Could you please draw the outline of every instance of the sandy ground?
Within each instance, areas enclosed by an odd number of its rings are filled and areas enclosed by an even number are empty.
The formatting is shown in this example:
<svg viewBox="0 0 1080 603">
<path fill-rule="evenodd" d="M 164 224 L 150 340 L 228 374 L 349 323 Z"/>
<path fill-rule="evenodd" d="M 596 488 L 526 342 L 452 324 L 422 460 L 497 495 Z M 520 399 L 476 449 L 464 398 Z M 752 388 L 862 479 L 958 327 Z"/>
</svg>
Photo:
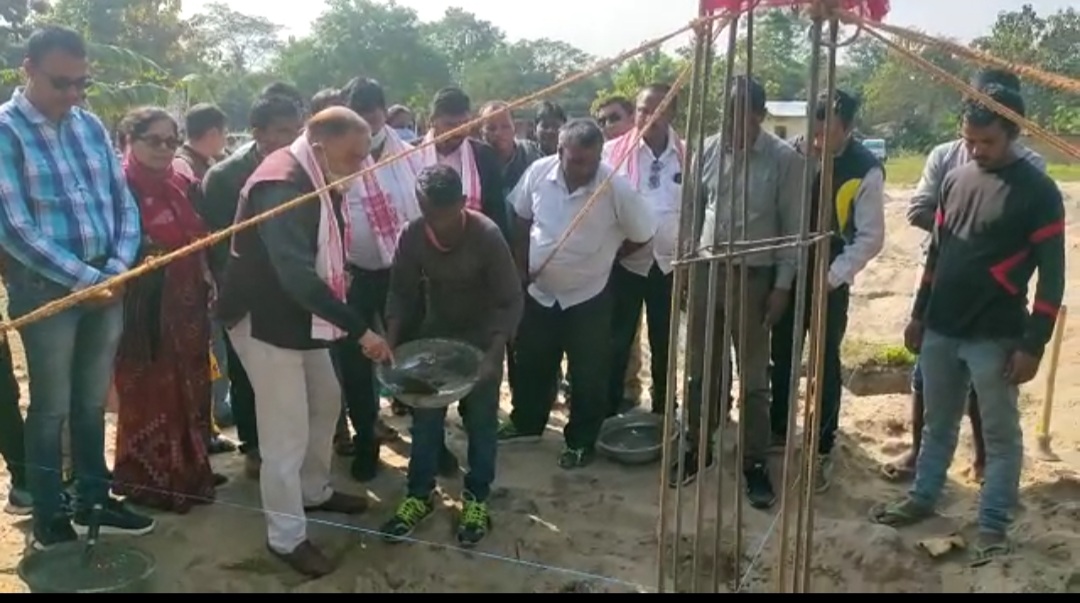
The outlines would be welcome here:
<svg viewBox="0 0 1080 603">
<path fill-rule="evenodd" d="M 305 582 L 267 555 L 257 485 L 242 476 L 242 463 L 236 454 L 214 458 L 215 468 L 233 479 L 219 491 L 218 503 L 181 516 L 160 515 L 158 531 L 136 543 L 157 558 L 156 589 L 163 592 L 504 592 L 647 591 L 656 588 L 658 467 L 624 468 L 602 460 L 583 470 L 566 473 L 555 466 L 562 416 L 555 416 L 548 436 L 539 444 L 504 447 L 500 451 L 497 489 L 492 501 L 496 529 L 477 551 L 465 552 L 452 546 L 452 502 L 460 489 L 459 480 L 445 481 L 447 507 L 416 532 L 417 543 L 391 546 L 371 532 L 388 517 L 402 491 L 405 457 L 386 449 L 384 459 L 397 470 L 387 471 L 367 490 L 376 502 L 373 511 L 357 519 L 322 517 L 311 520 L 312 538 L 342 564 L 339 571 L 320 580 Z M 940 518 L 904 532 L 869 525 L 865 518 L 871 504 L 901 494 L 903 489 L 878 478 L 878 465 L 904 452 L 909 444 L 907 396 L 846 397 L 834 488 L 818 498 L 812 590 L 828 592 L 1057 592 L 1080 589 L 1080 498 L 1080 370 L 1080 328 L 1075 318 L 1066 328 L 1057 388 L 1053 441 L 1062 462 L 1049 463 L 1034 459 L 1033 429 L 1045 391 L 1045 374 L 1025 389 L 1023 410 L 1028 452 L 1023 480 L 1022 508 L 1013 534 L 1019 546 L 1013 559 L 977 570 L 968 568 L 962 555 L 934 562 L 916 547 L 921 539 L 958 532 L 971 536 L 977 490 L 964 473 L 970 462 L 970 437 L 966 424 Z M 893 190 L 888 208 L 889 232 L 887 248 L 859 279 L 848 337 L 891 344 L 899 343 L 909 304 L 921 235 L 905 224 L 902 208 L 910 191 Z M 772 590 L 779 530 L 770 530 L 775 514 L 746 509 L 742 589 Z M 15 569 L 23 553 L 27 520 L 0 516 L 0 593 L 26 590 Z M 1067 299 L 1075 297 L 1080 286 L 1079 221 L 1069 225 L 1070 258 Z M 684 557 L 689 556 L 693 487 L 685 491 Z M 731 575 L 727 533 L 733 513 L 725 503 L 725 542 L 719 567 L 723 576 Z M 335 485 L 352 493 L 366 490 L 348 478 L 345 463 L 339 463 Z M 464 459 L 464 438 L 454 412 L 451 445 Z M 1080 186 L 1066 186 L 1070 210 L 1080 204 Z M 389 420 L 404 432 L 407 425 L 400 419 Z M 728 478 L 724 499 L 733 499 Z"/>
</svg>

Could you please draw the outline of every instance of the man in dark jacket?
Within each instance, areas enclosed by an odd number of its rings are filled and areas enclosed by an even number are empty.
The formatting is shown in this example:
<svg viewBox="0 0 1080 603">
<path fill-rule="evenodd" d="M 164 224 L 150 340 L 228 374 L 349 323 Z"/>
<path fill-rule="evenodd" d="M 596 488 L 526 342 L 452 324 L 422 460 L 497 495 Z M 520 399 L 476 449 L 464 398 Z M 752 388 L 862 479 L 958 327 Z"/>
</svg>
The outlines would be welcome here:
<svg viewBox="0 0 1080 603">
<path fill-rule="evenodd" d="M 506 209 L 506 193 L 503 185 L 502 164 L 493 148 L 479 140 L 467 138 L 467 133 L 463 131 L 450 138 L 422 149 L 421 154 L 425 167 L 438 164 L 448 165 L 458 172 L 462 179 L 468 208 L 482 213 L 494 222 L 508 240 L 508 217 Z M 431 130 L 423 142 L 428 142 L 467 123 L 472 119 L 470 99 L 460 88 L 449 87 L 438 91 L 432 103 L 430 120 Z"/>
<path fill-rule="evenodd" d="M 202 181 L 203 194 L 197 209 L 210 229 L 217 232 L 233 224 L 241 191 L 264 157 L 293 142 L 303 125 L 300 110 L 293 100 L 279 95 L 256 99 L 249 116 L 249 123 L 254 140 L 208 170 Z M 240 452 L 246 456 L 246 471 L 250 477 L 257 478 L 259 471 L 259 459 L 254 394 L 250 381 L 227 335 L 225 345 L 227 356 L 226 369 L 229 382 L 229 396 L 240 442 Z M 212 248 L 209 255 L 211 270 L 220 285 L 229 253 L 229 242 L 225 241 Z"/>
<path fill-rule="evenodd" d="M 321 191 L 319 197 L 252 228 L 236 233 L 217 310 L 249 375 L 256 395 L 261 456 L 260 489 L 268 524 L 268 545 L 271 551 L 297 571 L 311 577 L 327 575 L 334 564 L 307 540 L 305 511 L 356 514 L 366 509 L 366 499 L 334 492 L 330 485 L 332 441 L 340 409 L 341 391 L 327 350 L 333 342 L 345 337 L 358 339 L 365 354 L 377 361 L 389 361 L 389 347 L 345 301 L 346 287 L 343 235 L 347 218 L 338 189 L 326 185 L 358 172 L 371 147 L 370 127 L 357 115 L 345 107 L 331 107 L 308 121 L 306 132 L 287 148 L 279 149 L 263 160 L 242 190 L 238 221 L 278 208 L 303 195 Z"/>
</svg>

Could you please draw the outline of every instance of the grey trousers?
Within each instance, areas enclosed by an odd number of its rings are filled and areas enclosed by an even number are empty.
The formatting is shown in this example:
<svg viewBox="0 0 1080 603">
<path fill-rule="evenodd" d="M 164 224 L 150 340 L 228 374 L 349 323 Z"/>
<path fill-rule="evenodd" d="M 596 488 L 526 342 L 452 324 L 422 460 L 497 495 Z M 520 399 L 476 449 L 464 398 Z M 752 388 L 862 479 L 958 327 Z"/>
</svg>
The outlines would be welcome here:
<svg viewBox="0 0 1080 603">
<path fill-rule="evenodd" d="M 719 271 L 717 304 L 712 310 L 715 314 L 714 329 L 711 335 L 714 339 L 711 377 L 713 384 L 709 415 L 709 433 L 713 434 L 721 424 L 721 419 L 728 410 L 726 402 L 730 393 L 721 391 L 724 345 L 734 346 L 737 369 L 733 376 L 733 381 L 736 376 L 745 389 L 745 397 L 739 401 L 745 423 L 744 468 L 766 460 L 771 437 L 770 416 L 771 394 L 768 374 L 770 354 L 770 331 L 765 323 L 767 299 L 773 287 L 774 271 L 771 267 L 748 267 L 745 296 L 745 349 L 739 349 L 739 327 L 741 294 L 739 270 L 736 266 L 732 271 L 734 296 L 730 310 L 732 323 L 730 341 L 723 341 L 725 280 L 728 276 L 722 266 Z M 689 332 L 696 341 L 692 348 L 689 402 L 689 438 L 695 441 L 700 433 L 701 416 L 701 401 L 706 389 L 703 382 L 708 290 L 708 268 L 701 264 L 694 276 L 700 275 L 694 294 L 694 324 L 690 325 Z"/>
</svg>

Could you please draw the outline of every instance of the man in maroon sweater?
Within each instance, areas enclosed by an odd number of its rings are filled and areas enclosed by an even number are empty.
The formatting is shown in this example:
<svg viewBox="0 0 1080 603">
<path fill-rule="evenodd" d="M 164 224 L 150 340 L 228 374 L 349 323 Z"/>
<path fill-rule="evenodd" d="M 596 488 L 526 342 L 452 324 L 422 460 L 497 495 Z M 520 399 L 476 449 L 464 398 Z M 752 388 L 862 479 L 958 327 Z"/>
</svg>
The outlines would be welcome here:
<svg viewBox="0 0 1080 603">
<path fill-rule="evenodd" d="M 950 172 L 944 179 L 929 254 L 911 320 L 905 332 L 905 345 L 921 354 L 925 402 L 923 445 L 917 460 L 915 482 L 906 499 L 874 509 L 873 520 L 893 526 L 910 525 L 931 515 L 942 490 L 956 446 L 968 380 L 979 396 L 987 458 L 985 484 L 981 492 L 974 563 L 980 565 L 1008 552 L 1006 535 L 1017 500 L 1023 457 L 1023 445 L 1018 406 L 1018 386 L 1034 378 L 1046 343 L 1051 337 L 1064 289 L 1064 212 L 1062 195 L 1052 179 L 1018 156 L 1013 145 L 1020 127 L 974 100 L 968 100 L 963 109 L 962 136 L 973 161 Z M 989 85 L 983 92 L 1015 112 L 1023 115 L 1023 101 L 1015 90 Z M 1027 306 L 1027 288 L 1037 270 L 1038 281 L 1030 313 Z"/>
</svg>

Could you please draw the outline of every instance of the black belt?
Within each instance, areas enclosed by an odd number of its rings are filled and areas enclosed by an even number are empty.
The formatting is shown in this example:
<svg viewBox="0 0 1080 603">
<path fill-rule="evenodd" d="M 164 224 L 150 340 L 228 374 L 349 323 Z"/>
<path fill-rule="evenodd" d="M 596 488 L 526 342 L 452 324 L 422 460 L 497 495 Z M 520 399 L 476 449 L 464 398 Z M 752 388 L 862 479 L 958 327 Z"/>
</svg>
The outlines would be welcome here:
<svg viewBox="0 0 1080 603">
<path fill-rule="evenodd" d="M 387 276 L 391 272 L 389 268 L 374 270 L 361 268 L 350 264 L 346 268 L 352 276 L 359 278 L 377 278 Z"/>
</svg>

